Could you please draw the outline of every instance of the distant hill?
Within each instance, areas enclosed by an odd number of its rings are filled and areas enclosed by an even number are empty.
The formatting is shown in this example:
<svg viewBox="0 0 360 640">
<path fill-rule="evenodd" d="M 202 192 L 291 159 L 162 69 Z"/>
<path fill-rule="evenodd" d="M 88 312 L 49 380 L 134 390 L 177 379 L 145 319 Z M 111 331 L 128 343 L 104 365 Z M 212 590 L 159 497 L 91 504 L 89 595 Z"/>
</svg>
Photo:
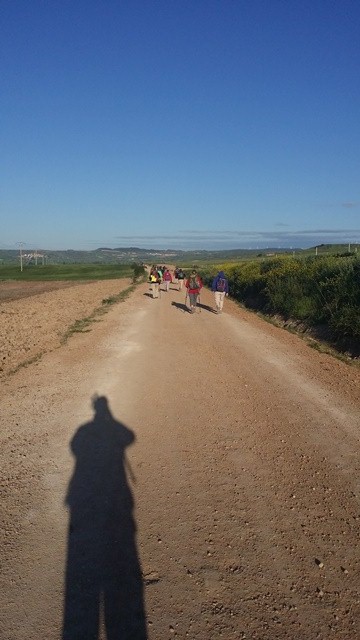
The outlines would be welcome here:
<svg viewBox="0 0 360 640">
<path fill-rule="evenodd" d="M 113 248 L 101 247 L 92 251 L 65 250 L 63 251 L 22 249 L 23 265 L 50 264 L 128 264 L 133 262 L 170 264 L 185 264 L 201 262 L 210 262 L 231 261 L 286 254 L 308 255 L 316 253 L 323 254 L 346 253 L 349 245 L 322 245 L 306 249 L 280 248 L 252 249 L 239 249 L 211 251 L 207 250 L 196 250 L 186 251 L 174 249 L 143 249 L 135 247 Z M 20 259 L 18 250 L 0 250 L 0 264 L 19 264 Z"/>
<path fill-rule="evenodd" d="M 48 264 L 81 264 L 86 263 L 111 264 L 118 263 L 123 264 L 135 262 L 152 263 L 185 263 L 203 261 L 214 261 L 250 258 L 260 254 L 272 253 L 280 250 L 270 249 L 259 252 L 259 250 L 244 250 L 240 249 L 220 251 L 197 250 L 187 251 L 172 249 L 143 249 L 135 247 L 113 248 L 101 247 L 92 251 L 63 250 L 63 251 L 23 249 L 22 253 L 23 265 Z M 0 250 L 0 263 L 9 264 L 19 263 L 20 257 L 18 250 Z M 281 249 L 282 254 L 288 250 Z"/>
</svg>

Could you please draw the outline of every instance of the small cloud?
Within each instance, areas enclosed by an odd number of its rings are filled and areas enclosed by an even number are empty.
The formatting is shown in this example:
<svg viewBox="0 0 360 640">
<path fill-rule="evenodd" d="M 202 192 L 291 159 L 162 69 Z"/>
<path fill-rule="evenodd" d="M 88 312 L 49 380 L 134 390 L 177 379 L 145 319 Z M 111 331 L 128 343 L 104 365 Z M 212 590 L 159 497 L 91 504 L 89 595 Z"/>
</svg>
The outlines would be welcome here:
<svg viewBox="0 0 360 640">
<path fill-rule="evenodd" d="M 343 202 L 342 205 L 345 208 L 355 208 L 359 206 L 359 202 L 355 201 L 346 201 L 348 202 Z"/>
</svg>

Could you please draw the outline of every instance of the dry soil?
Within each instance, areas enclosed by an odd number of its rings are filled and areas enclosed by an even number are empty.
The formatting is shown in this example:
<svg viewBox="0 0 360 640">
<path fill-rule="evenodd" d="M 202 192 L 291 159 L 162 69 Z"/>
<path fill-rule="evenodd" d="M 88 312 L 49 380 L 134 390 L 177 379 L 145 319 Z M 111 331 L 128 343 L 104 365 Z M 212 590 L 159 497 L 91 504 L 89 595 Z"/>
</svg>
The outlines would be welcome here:
<svg viewBox="0 0 360 640">
<path fill-rule="evenodd" d="M 109 309 L 86 333 L 74 335 L 61 347 L 61 337 L 72 322 L 85 316 L 129 283 L 112 281 L 74 286 L 1 303 L 0 312 L 3 363 L 1 398 L 2 523 L 0 637 L 5 640 L 160 640 L 177 639 L 350 640 L 360 637 L 360 574 L 359 551 L 360 499 L 360 370 L 310 348 L 300 338 L 271 325 L 226 299 L 223 315 L 214 314 L 212 294 L 204 290 L 197 313 L 191 316 L 185 308 L 185 294 L 173 287 L 155 300 L 144 283 L 126 300 Z M 18 367 L 36 356 L 35 363 Z"/>
</svg>

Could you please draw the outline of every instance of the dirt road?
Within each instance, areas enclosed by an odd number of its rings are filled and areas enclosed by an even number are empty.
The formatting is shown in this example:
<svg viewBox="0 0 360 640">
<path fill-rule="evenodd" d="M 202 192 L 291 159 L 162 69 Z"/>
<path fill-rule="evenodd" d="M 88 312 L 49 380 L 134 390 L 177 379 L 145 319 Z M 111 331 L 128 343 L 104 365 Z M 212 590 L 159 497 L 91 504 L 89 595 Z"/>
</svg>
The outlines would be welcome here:
<svg viewBox="0 0 360 640">
<path fill-rule="evenodd" d="M 140 285 L 130 298 L 114 307 L 89 333 L 77 334 L 65 345 L 4 381 L 1 392 L 2 522 L 2 558 L 0 635 L 3 640 L 94 640 L 243 639 L 352 640 L 360 636 L 360 565 L 359 558 L 360 490 L 360 370 L 310 349 L 301 339 L 270 325 L 226 299 L 224 314 L 214 315 L 212 293 L 203 291 L 201 312 L 191 315 L 184 311 L 184 295 L 173 289 L 153 301 L 146 285 Z"/>
</svg>

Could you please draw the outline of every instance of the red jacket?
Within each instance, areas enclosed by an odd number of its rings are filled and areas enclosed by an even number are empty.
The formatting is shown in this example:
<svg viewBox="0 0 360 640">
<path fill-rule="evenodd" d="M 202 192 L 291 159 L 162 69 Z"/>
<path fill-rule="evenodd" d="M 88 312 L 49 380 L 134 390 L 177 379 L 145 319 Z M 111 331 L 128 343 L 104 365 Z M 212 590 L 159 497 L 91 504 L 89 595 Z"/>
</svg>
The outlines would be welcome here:
<svg viewBox="0 0 360 640">
<path fill-rule="evenodd" d="M 195 278 L 198 284 L 198 287 L 196 288 L 190 288 L 190 281 L 192 278 L 191 276 L 186 280 L 185 285 L 188 290 L 189 293 L 199 293 L 203 285 L 201 278 L 197 275 L 196 274 Z"/>
</svg>

